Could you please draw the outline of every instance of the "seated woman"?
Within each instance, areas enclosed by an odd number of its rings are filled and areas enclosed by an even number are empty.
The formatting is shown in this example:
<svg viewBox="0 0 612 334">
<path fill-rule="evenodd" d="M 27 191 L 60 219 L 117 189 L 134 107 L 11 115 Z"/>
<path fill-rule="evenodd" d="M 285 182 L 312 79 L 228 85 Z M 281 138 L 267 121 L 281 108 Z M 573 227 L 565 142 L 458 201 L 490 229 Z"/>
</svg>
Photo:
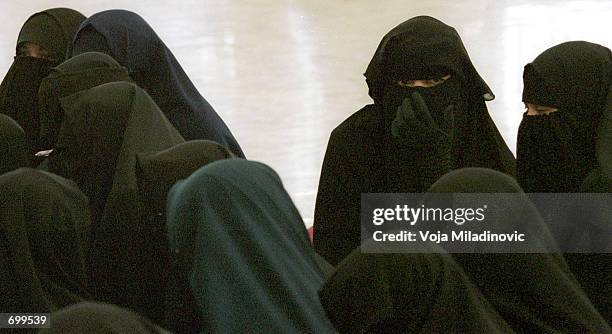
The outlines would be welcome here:
<svg viewBox="0 0 612 334">
<path fill-rule="evenodd" d="M 360 244 L 360 197 L 362 193 L 423 192 L 438 178 L 450 170 L 465 167 L 486 167 L 510 174 L 514 173 L 514 157 L 500 135 L 487 110 L 485 102 L 494 99 L 492 92 L 473 66 L 460 38 L 455 29 L 431 17 L 419 16 L 406 21 L 393 29 L 383 38 L 365 73 L 370 95 L 374 102 L 355 113 L 335 128 L 330 137 L 321 172 L 314 219 L 314 245 L 318 252 L 332 264 L 336 264 Z"/>
<path fill-rule="evenodd" d="M 86 197 L 73 182 L 53 174 L 27 168 L 23 168 L 0 175 L 0 297 L 0 313 L 46 313 L 90 298 L 88 279 L 86 273 L 90 236 L 90 220 Z"/>
<path fill-rule="evenodd" d="M 172 126 L 147 93 L 134 84 L 126 82 L 111 82 L 59 99 L 64 115 L 55 148 L 49 157 L 49 171 L 53 172 L 75 181 L 88 198 L 92 219 L 92 250 L 89 269 L 93 292 L 98 300 L 129 307 L 138 312 L 144 312 L 150 307 L 148 300 L 149 293 L 142 282 L 149 280 L 142 268 L 149 254 L 143 253 L 146 239 L 140 220 L 143 213 L 139 202 L 136 170 L 137 154 L 166 149 L 184 141 L 176 129 Z"/>
<path fill-rule="evenodd" d="M 42 79 L 48 75 L 50 68 L 62 62 L 65 58 L 67 48 L 80 24 L 85 18 L 82 14 L 74 10 L 65 8 L 53 8 L 32 15 L 24 24 L 17 39 L 16 54 L 14 61 L 0 86 L 0 113 L 8 115 L 15 120 L 25 131 L 31 157 L 40 150 L 39 138 L 39 117 L 37 105 L 38 90 Z M 33 164 L 40 163 L 40 159 L 31 159 Z"/>
<path fill-rule="evenodd" d="M 242 150 L 228 127 L 208 102 L 203 98 L 181 67 L 172 53 L 143 18 L 136 14 L 125 10 L 108 10 L 93 15 L 82 24 L 70 48 L 69 54 L 72 56 L 91 51 L 97 51 L 107 53 L 128 69 L 130 74 L 137 84 L 147 91 L 173 125 L 186 140 L 203 139 L 215 141 L 223 145 L 239 157 L 244 157 Z"/>
<path fill-rule="evenodd" d="M 173 187 L 168 198 L 167 227 L 169 240 L 175 263 L 175 278 L 168 295 L 174 306 L 170 311 L 167 323 L 176 327 L 171 329 L 178 332 L 221 333 L 335 333 L 319 301 L 318 292 L 326 278 L 319 268 L 302 219 L 276 173 L 266 165 L 242 159 L 230 159 L 215 162 L 207 165 Z"/>
<path fill-rule="evenodd" d="M 519 182 L 526 192 L 537 193 L 566 193 L 589 192 L 608 193 L 612 191 L 612 120 L 612 95 L 611 91 L 612 75 L 612 52 L 604 46 L 582 41 L 561 43 L 545 51 L 532 62 L 526 65 L 523 76 L 524 82 L 523 99 L 527 108 L 518 131 L 517 146 L 517 174 Z M 578 239 L 587 238 L 586 246 L 608 245 L 608 250 L 612 242 L 612 225 L 609 201 L 581 208 L 579 217 L 569 215 L 567 206 L 561 205 L 551 208 L 550 203 L 546 203 L 550 211 L 545 214 L 556 214 L 555 235 L 562 247 L 573 252 Z M 608 321 L 612 321 L 612 256 L 608 253 L 594 253 L 582 245 L 578 251 L 591 254 L 565 254 L 570 268 L 595 305 Z M 569 203 L 570 209 L 577 213 L 574 203 Z"/>
</svg>

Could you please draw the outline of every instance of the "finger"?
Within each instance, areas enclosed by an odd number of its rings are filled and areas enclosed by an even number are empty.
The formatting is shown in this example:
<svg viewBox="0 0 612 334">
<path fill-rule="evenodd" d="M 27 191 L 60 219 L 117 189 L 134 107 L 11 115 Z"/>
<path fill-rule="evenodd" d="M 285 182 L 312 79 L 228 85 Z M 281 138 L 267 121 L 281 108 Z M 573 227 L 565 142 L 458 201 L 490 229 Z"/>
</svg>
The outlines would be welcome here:
<svg viewBox="0 0 612 334">
<path fill-rule="evenodd" d="M 417 92 L 412 93 L 412 101 L 414 104 L 414 112 L 416 117 L 419 121 L 423 122 L 425 126 L 434 127 L 435 123 L 432 118 L 429 109 L 421 95 Z"/>
</svg>

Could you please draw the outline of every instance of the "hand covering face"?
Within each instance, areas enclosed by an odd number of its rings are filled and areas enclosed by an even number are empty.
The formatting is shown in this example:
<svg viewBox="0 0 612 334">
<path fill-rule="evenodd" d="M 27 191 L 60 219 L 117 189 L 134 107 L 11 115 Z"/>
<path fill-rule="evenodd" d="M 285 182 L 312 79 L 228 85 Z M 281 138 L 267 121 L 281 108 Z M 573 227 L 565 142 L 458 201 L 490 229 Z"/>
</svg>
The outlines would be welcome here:
<svg viewBox="0 0 612 334">
<path fill-rule="evenodd" d="M 455 29 L 431 17 L 419 16 L 408 20 L 391 30 L 382 40 L 365 73 L 370 95 L 375 102 L 355 113 L 334 129 L 330 137 L 321 173 L 314 217 L 314 244 L 317 252 L 332 264 L 336 264 L 360 243 L 360 197 L 362 193 L 423 192 L 438 178 L 449 170 L 467 167 L 486 167 L 514 175 L 515 160 L 488 113 L 485 102 L 494 98 L 492 92 L 474 68 L 459 36 Z M 420 95 L 434 123 L 440 125 L 447 121 L 449 109 L 452 105 L 452 127 L 445 132 L 452 133 L 452 140 L 437 132 L 400 131 L 402 139 L 392 135 L 392 125 L 404 101 L 416 94 Z M 447 75 L 451 77 L 434 87 L 407 87 L 398 83 L 420 79 L 439 79 Z M 434 134 L 427 143 L 438 142 L 437 151 L 429 151 L 425 142 L 405 136 L 424 137 Z"/>
<path fill-rule="evenodd" d="M 262 333 L 334 333 L 316 294 L 323 284 L 324 276 L 317 264 L 303 221 L 276 173 L 264 164 L 238 159 L 231 159 L 212 163 L 202 168 L 185 180 L 179 182 L 172 188 L 168 201 L 168 237 L 177 262 L 177 272 L 182 274 L 182 283 L 189 287 L 191 298 L 195 301 L 201 321 L 199 333 L 232 333 L 239 332 Z M 179 310 L 177 315 L 185 314 L 185 310 Z"/>
</svg>

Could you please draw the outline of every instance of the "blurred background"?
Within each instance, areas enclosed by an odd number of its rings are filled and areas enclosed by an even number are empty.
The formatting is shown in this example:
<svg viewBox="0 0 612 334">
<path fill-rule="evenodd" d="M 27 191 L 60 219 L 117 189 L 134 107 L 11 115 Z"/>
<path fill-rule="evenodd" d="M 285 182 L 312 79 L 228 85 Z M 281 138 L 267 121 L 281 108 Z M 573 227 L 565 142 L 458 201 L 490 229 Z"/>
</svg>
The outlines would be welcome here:
<svg viewBox="0 0 612 334">
<path fill-rule="evenodd" d="M 488 104 L 489 111 L 510 148 L 515 151 L 517 130 L 524 108 L 521 99 L 523 66 L 547 48 L 564 41 L 585 40 L 610 47 L 612 43 L 612 1 L 504 0 L 432 0 L 426 1 L 386 0 L 382 1 L 360 0 L 217 0 L 213 1 L 195 0 L 158 1 L 152 0 L 74 0 L 66 1 L 34 0 L 26 1 L 4 0 L 0 5 L 3 18 L 0 22 L 0 71 L 3 77 L 13 60 L 16 39 L 22 24 L 33 13 L 53 7 L 70 7 L 88 16 L 105 9 L 127 9 L 140 14 L 166 43 L 203 96 L 208 100 L 229 126 L 249 159 L 261 161 L 276 169 L 301 212 L 307 226 L 311 226 L 320 170 L 330 132 L 348 116 L 370 102 L 363 74 L 382 36 L 396 25 L 413 16 L 425 15 L 434 16 L 457 29 L 478 71 L 496 94 L 496 99 Z"/>
</svg>

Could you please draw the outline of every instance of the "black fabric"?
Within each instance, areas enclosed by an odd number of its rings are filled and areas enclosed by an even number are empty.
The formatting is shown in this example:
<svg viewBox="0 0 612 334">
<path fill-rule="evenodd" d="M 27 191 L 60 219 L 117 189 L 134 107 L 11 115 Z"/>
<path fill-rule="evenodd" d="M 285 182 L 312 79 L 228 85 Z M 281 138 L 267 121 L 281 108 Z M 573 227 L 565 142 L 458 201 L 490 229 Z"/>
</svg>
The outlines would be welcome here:
<svg viewBox="0 0 612 334">
<path fill-rule="evenodd" d="M 169 242 L 183 280 L 179 285 L 189 287 L 191 296 L 198 308 L 197 312 L 202 318 L 200 333 L 333 333 L 333 327 L 327 318 L 318 298 L 318 291 L 323 285 L 324 277 L 315 259 L 315 255 L 302 219 L 276 173 L 266 165 L 242 159 L 230 159 L 211 163 L 175 185 L 168 196 L 168 216 L 167 223 Z M 181 318 L 188 310 L 175 313 L 173 318 Z M 172 324 L 183 323 L 173 319 Z"/>
<path fill-rule="evenodd" d="M 583 179 L 598 165 L 596 153 L 597 127 L 606 107 L 612 78 L 612 58 L 609 48 L 588 42 L 576 41 L 563 43 L 546 50 L 532 62 L 526 65 L 523 76 L 524 81 L 523 102 L 557 108 L 559 111 L 544 115 L 532 116 L 525 114 L 519 130 L 517 141 L 517 173 L 521 186 L 528 192 L 577 192 Z"/>
<path fill-rule="evenodd" d="M 435 244 L 411 244 L 423 254 L 414 253 L 400 254 L 363 254 L 358 247 L 339 264 L 336 272 L 326 282 L 320 293 L 321 301 L 336 329 L 341 333 L 513 333 L 511 329 L 483 296 L 453 259 Z"/>
<path fill-rule="evenodd" d="M 142 211 L 141 221 L 143 232 L 146 237 L 143 253 L 149 255 L 144 261 L 144 276 L 148 280 L 141 282 L 148 293 L 148 307 L 144 315 L 161 324 L 164 319 L 166 285 L 172 268 L 171 263 L 165 225 L 167 196 L 170 189 L 176 182 L 189 176 L 199 168 L 214 161 L 233 158 L 233 154 L 223 146 L 215 142 L 203 140 L 194 140 L 181 143 L 162 151 L 146 152 L 137 154 L 136 171 Z"/>
<path fill-rule="evenodd" d="M 227 126 L 206 100 L 202 97 L 171 52 L 144 19 L 135 13 L 123 10 L 108 10 L 93 15 L 82 24 L 72 44 L 70 54 L 75 55 L 90 51 L 107 52 L 122 65 L 128 68 L 132 77 L 138 85 L 146 90 L 171 122 L 186 140 L 203 139 L 215 141 L 225 146 L 239 157 L 245 157 L 238 143 Z"/>
<path fill-rule="evenodd" d="M 49 170 L 74 180 L 89 198 L 93 224 L 93 240 L 90 276 L 94 293 L 101 300 L 132 308 L 140 312 L 147 311 L 147 294 L 142 283 L 148 279 L 143 269 L 145 258 L 150 255 L 142 253 L 146 237 L 140 224 L 141 210 L 138 194 L 136 175 L 136 162 L 138 153 L 165 149 L 182 142 L 182 138 L 147 94 L 134 84 L 125 82 L 111 82 L 60 99 L 64 117 L 55 148 L 49 159 Z"/>
<path fill-rule="evenodd" d="M 25 133 L 16 121 L 6 115 L 0 114 L 0 175 L 22 167 L 26 167 L 30 165 L 30 161 L 29 157 L 30 153 Z"/>
<path fill-rule="evenodd" d="M 525 231 L 530 238 L 537 237 L 550 251 L 546 253 L 528 254 L 515 253 L 511 254 L 494 253 L 490 254 L 452 254 L 456 261 L 465 271 L 470 279 L 499 313 L 514 330 L 521 333 L 609 333 L 611 329 L 593 305 L 572 274 L 564 258 L 558 251 L 557 246 L 535 206 L 525 196 L 514 196 L 512 201 L 500 204 L 494 219 L 486 219 L 510 231 L 517 230 Z M 428 193 L 510 193 L 523 194 L 521 188 L 513 178 L 493 170 L 468 168 L 454 171 L 442 177 L 429 189 Z"/>
<path fill-rule="evenodd" d="M 171 333 L 156 325 L 149 320 L 137 314 L 130 310 L 107 304 L 87 302 L 84 302 L 62 309 L 51 314 L 50 328 L 38 330 L 38 333 L 43 334 L 80 334 L 84 333 L 101 334 L 167 334 Z"/>
<path fill-rule="evenodd" d="M 46 313 L 89 298 L 86 270 L 90 228 L 90 221 L 86 198 L 74 183 L 55 175 L 27 168 L 22 168 L 0 176 L 0 297 L 0 313 Z"/>
<path fill-rule="evenodd" d="M 84 16 L 78 12 L 68 8 L 53 8 L 34 14 L 23 24 L 17 40 L 15 60 L 0 86 L 0 113 L 8 115 L 19 123 L 25 131 L 32 156 L 32 164 L 36 164 L 41 161 L 33 156 L 40 149 L 39 138 L 39 117 L 37 105 L 37 94 L 42 79 L 47 76 L 51 67 L 64 60 L 66 49 Z M 43 48 L 43 58 L 36 58 L 18 54 L 19 48 L 26 42 L 35 44 Z"/>
<path fill-rule="evenodd" d="M 0 86 L 0 113 L 8 115 L 16 121 L 22 127 L 25 132 L 32 162 L 34 154 L 40 150 L 39 137 L 39 131 L 40 123 L 37 102 L 38 90 L 42 79 L 48 75 L 50 69 L 54 63 L 47 59 L 24 56 L 20 56 L 16 58 Z"/>
<path fill-rule="evenodd" d="M 63 113 L 60 106 L 60 99 L 73 94 L 79 91 L 88 89 L 105 83 L 119 81 L 131 82 L 127 69 L 118 64 L 114 59 L 106 54 L 95 52 L 87 52 L 69 59 L 56 67 L 52 68 L 48 76 L 41 81 L 38 93 L 38 106 L 40 121 L 40 146 L 44 149 L 53 149 L 62 120 Z"/>
<path fill-rule="evenodd" d="M 360 238 L 359 224 L 360 194 L 380 192 L 424 192 L 430 183 L 445 172 L 443 168 L 436 173 L 420 167 L 428 157 L 414 152 L 414 147 L 400 143 L 391 134 L 391 125 L 404 98 L 416 91 L 423 94 L 425 102 L 430 104 L 432 119 L 441 121 L 443 113 L 450 104 L 454 106 L 453 116 L 454 120 L 450 169 L 466 167 L 484 167 L 491 168 L 514 175 L 515 160 L 489 115 L 484 101 L 493 99 L 493 94 L 475 70 L 455 29 L 431 17 L 419 16 L 406 21 L 389 32 L 382 40 L 365 74 L 374 103 L 356 112 L 334 129 L 330 136 L 320 177 L 314 221 L 314 244 L 317 251 L 331 263 L 336 264 L 359 244 Z M 446 74 L 451 74 L 450 79 L 432 88 L 414 88 L 400 87 L 397 82 L 413 79 L 439 79 Z M 426 165 L 435 166 L 437 162 L 429 161 Z"/>
<path fill-rule="evenodd" d="M 525 115 L 519 129 L 517 144 L 518 179 L 527 192 L 596 192 L 607 193 L 611 191 L 612 166 L 610 157 L 612 125 L 610 121 L 612 112 L 612 52 L 604 46 L 582 41 L 575 41 L 560 44 L 545 51 L 531 63 L 525 66 L 523 101 L 558 108 L 557 112 L 541 116 L 531 116 Z M 612 256 L 608 254 L 572 254 L 565 255 L 570 268 L 593 303 L 608 322 L 612 324 Z M 610 211 L 609 204 L 594 204 L 586 208 L 578 208 L 572 205 L 557 208 L 554 213 L 567 221 L 560 226 L 575 226 L 569 233 L 564 233 L 562 242 L 576 243 L 587 236 L 586 243 L 580 247 L 588 252 L 589 242 L 611 242 L 603 239 L 606 235 L 598 235 L 602 229 L 597 225 L 607 222 L 612 225 L 612 220 L 605 217 L 605 213 Z M 564 212 L 585 212 L 577 218 Z"/>
<path fill-rule="evenodd" d="M 66 50 L 72 40 L 75 33 L 76 33 L 81 22 L 85 20 L 85 16 L 75 10 L 66 8 L 53 8 L 32 15 L 24 24 L 21 29 L 17 42 L 17 47 L 26 42 L 32 43 L 38 45 L 44 49 L 50 58 L 57 62 L 63 61 L 66 57 Z"/>
</svg>

